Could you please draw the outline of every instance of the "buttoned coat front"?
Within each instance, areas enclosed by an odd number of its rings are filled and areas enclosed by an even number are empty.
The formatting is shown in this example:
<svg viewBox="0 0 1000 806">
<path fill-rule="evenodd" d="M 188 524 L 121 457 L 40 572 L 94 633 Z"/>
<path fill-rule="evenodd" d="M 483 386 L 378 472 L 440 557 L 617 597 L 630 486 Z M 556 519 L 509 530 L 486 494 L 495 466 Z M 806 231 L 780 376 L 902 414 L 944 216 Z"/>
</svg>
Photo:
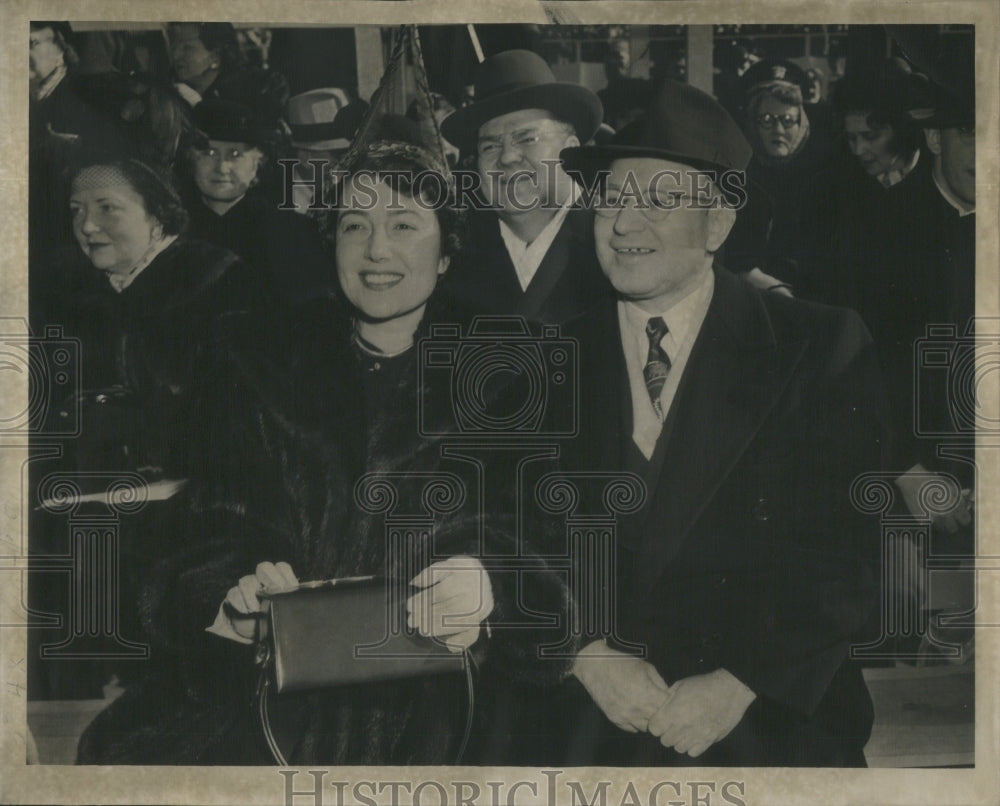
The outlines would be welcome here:
<svg viewBox="0 0 1000 806">
<path fill-rule="evenodd" d="M 877 363 L 868 334 L 856 313 L 759 292 L 727 271 L 717 268 L 713 297 L 651 461 L 643 461 L 631 441 L 632 410 L 615 303 L 607 302 L 564 328 L 563 335 L 576 339 L 579 361 L 578 435 L 563 446 L 559 473 L 632 471 L 644 480 L 646 505 L 616 522 L 615 569 L 601 570 L 614 593 L 613 630 L 606 640 L 623 651 L 639 651 L 669 683 L 724 667 L 758 695 L 735 730 L 696 760 L 663 748 L 651 734 L 622 732 L 607 720 L 575 679 L 568 681 L 554 704 L 550 763 L 601 765 L 783 765 L 838 766 L 863 763 L 862 751 L 872 723 L 871 702 L 858 667 L 848 658 L 851 644 L 860 640 L 876 605 L 880 525 L 858 500 L 860 476 L 880 469 L 885 442 L 884 407 Z M 580 612 L 592 610 L 594 602 L 580 601 Z"/>
</svg>

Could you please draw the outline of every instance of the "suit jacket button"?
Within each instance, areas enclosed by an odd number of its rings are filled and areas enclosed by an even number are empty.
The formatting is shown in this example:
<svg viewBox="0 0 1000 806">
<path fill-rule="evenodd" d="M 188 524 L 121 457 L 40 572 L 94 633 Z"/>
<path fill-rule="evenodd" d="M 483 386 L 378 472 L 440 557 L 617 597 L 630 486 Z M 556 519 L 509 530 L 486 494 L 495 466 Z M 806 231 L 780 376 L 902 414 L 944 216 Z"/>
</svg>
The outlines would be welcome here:
<svg viewBox="0 0 1000 806">
<path fill-rule="evenodd" d="M 771 516 L 769 503 L 766 498 L 760 498 L 755 504 L 752 511 L 753 517 L 759 522 L 767 522 Z"/>
<path fill-rule="evenodd" d="M 727 581 L 727 577 L 722 574 L 717 574 L 712 577 L 713 584 L 717 587 L 722 587 L 726 585 Z"/>
</svg>

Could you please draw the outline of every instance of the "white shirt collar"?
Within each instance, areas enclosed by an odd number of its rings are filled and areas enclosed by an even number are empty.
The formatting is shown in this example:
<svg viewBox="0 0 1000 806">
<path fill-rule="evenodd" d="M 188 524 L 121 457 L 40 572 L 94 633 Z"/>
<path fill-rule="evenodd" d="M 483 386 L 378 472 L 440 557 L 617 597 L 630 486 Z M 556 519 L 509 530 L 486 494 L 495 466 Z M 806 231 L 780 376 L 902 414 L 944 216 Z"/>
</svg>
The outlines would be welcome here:
<svg viewBox="0 0 1000 806">
<path fill-rule="evenodd" d="M 939 175 L 940 171 L 940 163 L 936 160 L 932 170 L 932 177 L 935 184 L 942 196 L 958 213 L 960 218 L 975 213 L 975 205 L 969 205 L 956 197 Z"/>
<path fill-rule="evenodd" d="M 651 315 L 632 303 L 619 300 L 618 315 L 632 402 L 633 428 L 632 438 L 638 449 L 647 459 L 651 458 L 662 430 L 662 422 L 650 400 L 643 373 L 649 349 L 649 340 L 644 330 Z M 666 417 L 672 405 L 691 350 L 705 319 L 714 291 L 714 272 L 709 270 L 699 285 L 689 294 L 666 311 L 660 313 L 668 327 L 668 332 L 659 343 L 672 363 L 659 397 L 660 408 Z"/>
<path fill-rule="evenodd" d="M 569 197 L 539 234 L 530 244 L 521 239 L 503 220 L 499 219 L 500 233 L 515 269 L 522 291 L 526 290 L 557 235 L 570 209 L 577 200 L 578 190 L 574 183 Z"/>
<path fill-rule="evenodd" d="M 59 64 L 47 77 L 40 82 L 37 92 L 36 100 L 41 100 L 49 96 L 63 80 L 66 76 L 68 71 L 65 64 Z"/>
<path fill-rule="evenodd" d="M 700 283 L 687 295 L 668 309 L 659 314 L 667 324 L 668 332 L 661 341 L 661 345 L 673 363 L 681 346 L 687 341 L 693 329 L 699 330 L 709 303 L 714 285 L 714 273 L 709 269 Z M 620 306 L 629 328 L 640 348 L 639 353 L 644 364 L 648 349 L 648 338 L 645 331 L 647 322 L 655 315 L 647 312 L 634 303 L 623 301 Z"/>
</svg>

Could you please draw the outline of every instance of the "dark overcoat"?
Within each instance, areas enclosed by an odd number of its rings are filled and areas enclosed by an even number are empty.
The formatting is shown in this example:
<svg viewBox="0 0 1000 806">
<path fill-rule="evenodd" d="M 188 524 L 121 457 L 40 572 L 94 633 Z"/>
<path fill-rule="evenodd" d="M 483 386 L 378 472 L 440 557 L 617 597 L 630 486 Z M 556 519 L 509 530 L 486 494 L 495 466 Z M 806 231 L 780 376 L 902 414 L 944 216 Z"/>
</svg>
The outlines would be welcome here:
<svg viewBox="0 0 1000 806">
<path fill-rule="evenodd" d="M 466 247 L 453 260 L 445 281 L 451 294 L 470 309 L 493 315 L 521 316 L 532 322 L 560 324 L 580 315 L 600 299 L 611 296 L 612 290 L 596 259 L 593 235 L 593 212 L 579 207 L 571 209 L 526 290 L 522 289 L 499 228 L 499 220 L 495 212 L 488 210 L 470 210 L 468 218 L 469 236 Z"/>
<path fill-rule="evenodd" d="M 622 732 L 604 717 L 574 678 L 564 684 L 550 727 L 566 736 L 561 755 L 545 762 L 597 765 L 863 765 L 862 751 L 872 724 L 872 705 L 859 669 L 848 656 L 876 603 L 880 524 L 852 501 L 852 484 L 861 474 L 880 469 L 885 439 L 884 410 L 876 357 L 864 325 L 852 312 L 761 293 L 727 271 L 716 269 L 714 294 L 651 462 L 645 463 L 631 441 L 631 404 L 615 303 L 607 303 L 565 329 L 564 335 L 577 339 L 580 358 L 579 436 L 566 444 L 560 466 L 568 472 L 628 470 L 642 477 L 648 493 L 646 506 L 617 523 L 614 629 L 609 641 L 639 649 L 668 683 L 724 667 L 758 695 L 735 730 L 696 760 L 663 748 L 651 734 Z"/>
</svg>

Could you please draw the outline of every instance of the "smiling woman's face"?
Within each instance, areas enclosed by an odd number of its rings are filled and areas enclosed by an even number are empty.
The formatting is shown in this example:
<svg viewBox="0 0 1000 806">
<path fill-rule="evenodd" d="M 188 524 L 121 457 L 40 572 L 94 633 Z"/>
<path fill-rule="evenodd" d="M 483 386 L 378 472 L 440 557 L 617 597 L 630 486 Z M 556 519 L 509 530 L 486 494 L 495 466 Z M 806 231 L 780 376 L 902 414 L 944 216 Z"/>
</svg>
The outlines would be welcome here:
<svg viewBox="0 0 1000 806">
<path fill-rule="evenodd" d="M 159 223 L 148 214 L 143 199 L 119 171 L 109 166 L 95 165 L 82 170 L 73 181 L 70 199 L 73 231 L 79 245 L 95 267 L 110 274 L 125 275 L 137 264 L 152 244 Z"/>
<path fill-rule="evenodd" d="M 368 182 L 362 187 L 348 180 L 336 229 L 336 262 L 339 280 L 346 297 L 366 319 L 377 322 L 390 321 L 422 309 L 449 263 L 441 254 L 441 231 L 436 212 L 423 207 L 405 193 L 394 191 L 386 182 Z"/>
</svg>

